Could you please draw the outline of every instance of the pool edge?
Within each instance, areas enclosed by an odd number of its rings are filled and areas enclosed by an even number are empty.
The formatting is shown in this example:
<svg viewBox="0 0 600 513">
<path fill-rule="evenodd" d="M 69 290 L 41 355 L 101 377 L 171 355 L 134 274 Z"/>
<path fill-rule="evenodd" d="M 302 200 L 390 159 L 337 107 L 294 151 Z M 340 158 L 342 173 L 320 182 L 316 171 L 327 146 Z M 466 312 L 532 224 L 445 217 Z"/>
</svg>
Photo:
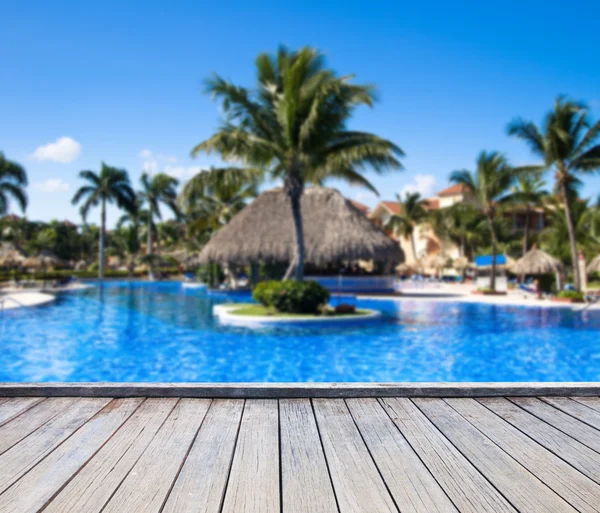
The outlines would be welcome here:
<svg viewBox="0 0 600 513">
<path fill-rule="evenodd" d="M 494 397 L 513 396 L 517 397 L 548 396 L 600 396 L 600 382 L 515 382 L 511 383 L 499 382 L 484 382 L 454 383 L 450 382 L 430 383 L 124 383 L 112 382 L 90 383 L 24 383 L 2 382 L 0 386 L 0 397 L 110 397 L 114 398 L 137 397 L 180 397 L 203 398 L 337 398 L 370 397 Z"/>
</svg>

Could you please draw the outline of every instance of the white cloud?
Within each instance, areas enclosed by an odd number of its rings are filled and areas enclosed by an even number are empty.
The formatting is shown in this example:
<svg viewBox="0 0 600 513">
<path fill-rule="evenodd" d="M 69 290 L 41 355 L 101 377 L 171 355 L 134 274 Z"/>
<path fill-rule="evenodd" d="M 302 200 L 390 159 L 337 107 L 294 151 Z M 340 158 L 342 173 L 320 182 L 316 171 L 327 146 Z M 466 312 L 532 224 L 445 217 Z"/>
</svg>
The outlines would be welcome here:
<svg viewBox="0 0 600 513">
<path fill-rule="evenodd" d="M 184 180 L 190 178 L 202 170 L 200 166 L 173 165 L 178 161 L 177 157 L 163 154 L 157 154 L 149 149 L 144 149 L 139 153 L 139 157 L 142 161 L 142 170 L 148 174 L 153 175 L 162 172 L 180 180 Z"/>
<path fill-rule="evenodd" d="M 426 198 L 433 195 L 435 192 L 437 184 L 437 179 L 432 175 L 415 174 L 413 183 L 405 184 L 400 191 L 400 196 L 404 197 L 406 193 L 419 193 L 422 197 Z"/>
<path fill-rule="evenodd" d="M 32 187 L 36 190 L 47 193 L 64 192 L 69 191 L 70 185 L 61 179 L 48 179 L 41 182 L 40 181 L 32 183 Z"/>
<path fill-rule="evenodd" d="M 69 137 L 60 137 L 54 142 L 38 147 L 31 156 L 32 159 L 40 161 L 50 161 L 62 163 L 69 163 L 75 160 L 80 154 L 83 146 L 75 140 Z"/>
</svg>

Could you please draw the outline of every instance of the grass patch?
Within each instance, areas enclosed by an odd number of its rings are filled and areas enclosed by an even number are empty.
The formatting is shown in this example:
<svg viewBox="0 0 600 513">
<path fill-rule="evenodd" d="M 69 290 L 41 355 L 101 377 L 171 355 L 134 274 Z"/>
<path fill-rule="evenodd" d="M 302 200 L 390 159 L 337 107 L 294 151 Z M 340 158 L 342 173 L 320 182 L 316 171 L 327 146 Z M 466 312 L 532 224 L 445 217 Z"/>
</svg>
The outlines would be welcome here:
<svg viewBox="0 0 600 513">
<path fill-rule="evenodd" d="M 273 307 L 268 307 L 258 304 L 240 304 L 238 308 L 230 310 L 230 313 L 243 316 L 262 316 L 280 318 L 290 318 L 299 319 L 335 317 L 350 317 L 360 315 L 366 315 L 372 312 L 358 309 L 354 312 L 344 313 L 336 313 L 332 310 L 331 310 L 319 315 L 307 314 L 299 314 L 283 313 L 276 311 Z"/>
</svg>

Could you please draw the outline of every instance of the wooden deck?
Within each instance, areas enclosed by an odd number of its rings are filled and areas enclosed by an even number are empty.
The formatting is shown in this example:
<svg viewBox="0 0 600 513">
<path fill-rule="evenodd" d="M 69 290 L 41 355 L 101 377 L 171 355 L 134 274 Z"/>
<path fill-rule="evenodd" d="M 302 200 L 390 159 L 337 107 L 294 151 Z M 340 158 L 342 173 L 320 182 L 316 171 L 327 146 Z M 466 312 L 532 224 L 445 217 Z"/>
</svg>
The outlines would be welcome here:
<svg viewBox="0 0 600 513">
<path fill-rule="evenodd" d="M 209 512 L 243 513 L 412 512 L 600 512 L 600 397 L 436 398 L 258 399 L 30 397 L 26 398 L 0 398 L 0 512 L 64 513 Z"/>
</svg>

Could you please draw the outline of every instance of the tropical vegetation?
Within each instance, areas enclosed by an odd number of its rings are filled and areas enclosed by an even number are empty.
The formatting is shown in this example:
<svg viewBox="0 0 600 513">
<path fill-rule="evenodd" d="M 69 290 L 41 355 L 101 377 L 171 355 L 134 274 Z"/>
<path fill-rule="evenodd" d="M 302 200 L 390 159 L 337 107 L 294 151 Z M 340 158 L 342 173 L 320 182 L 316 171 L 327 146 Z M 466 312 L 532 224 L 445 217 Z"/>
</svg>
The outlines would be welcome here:
<svg viewBox="0 0 600 513">
<path fill-rule="evenodd" d="M 578 251 L 572 208 L 572 204 L 569 200 L 569 186 L 573 181 L 600 169 L 600 121 L 591 123 L 588 107 L 583 103 L 575 102 L 560 96 L 556 99 L 554 107 L 546 116 L 541 129 L 533 123 L 519 118 L 509 124 L 508 133 L 525 141 L 530 147 L 534 154 L 543 159 L 543 168 L 553 172 L 562 201 L 569 241 L 575 288 L 580 289 L 581 279 L 577 263 Z"/>
<path fill-rule="evenodd" d="M 88 183 L 80 187 L 73 196 L 72 203 L 76 205 L 83 201 L 80 211 L 84 222 L 92 207 L 100 206 L 100 219 L 98 269 L 98 275 L 101 280 L 104 276 L 105 259 L 106 205 L 113 202 L 121 209 L 132 211 L 136 208 L 135 194 L 130 184 L 129 177 L 125 170 L 109 166 L 102 162 L 100 173 L 89 170 L 80 171 L 79 176 Z"/>
<path fill-rule="evenodd" d="M 415 227 L 429 219 L 429 215 L 423 203 L 420 193 L 416 193 L 406 192 L 404 200 L 397 194 L 396 196 L 399 213 L 391 215 L 387 223 L 386 228 L 392 230 L 394 233 L 411 241 L 414 258 L 418 259 L 415 237 Z"/>
<path fill-rule="evenodd" d="M 193 149 L 192 154 L 217 152 L 225 161 L 238 163 L 240 167 L 224 167 L 200 174 L 196 181 L 208 184 L 254 184 L 269 181 L 281 182 L 289 198 L 295 233 L 295 256 L 285 276 L 293 275 L 300 282 L 304 275 L 304 240 L 300 199 L 306 184 L 321 184 L 329 179 L 337 179 L 375 191 L 373 185 L 363 176 L 362 171 L 368 168 L 380 173 L 390 169 L 402 169 L 398 158 L 404 155 L 402 150 L 392 142 L 371 133 L 348 129 L 348 122 L 358 106 L 373 106 L 375 99 L 373 86 L 353 84 L 351 76 L 339 76 L 332 70 L 325 67 L 323 55 L 308 47 L 292 52 L 282 46 L 275 55 L 261 54 L 256 59 L 256 86 L 251 89 L 236 85 L 216 75 L 207 82 L 207 92 L 220 102 L 224 115 L 219 131 Z"/>
</svg>

